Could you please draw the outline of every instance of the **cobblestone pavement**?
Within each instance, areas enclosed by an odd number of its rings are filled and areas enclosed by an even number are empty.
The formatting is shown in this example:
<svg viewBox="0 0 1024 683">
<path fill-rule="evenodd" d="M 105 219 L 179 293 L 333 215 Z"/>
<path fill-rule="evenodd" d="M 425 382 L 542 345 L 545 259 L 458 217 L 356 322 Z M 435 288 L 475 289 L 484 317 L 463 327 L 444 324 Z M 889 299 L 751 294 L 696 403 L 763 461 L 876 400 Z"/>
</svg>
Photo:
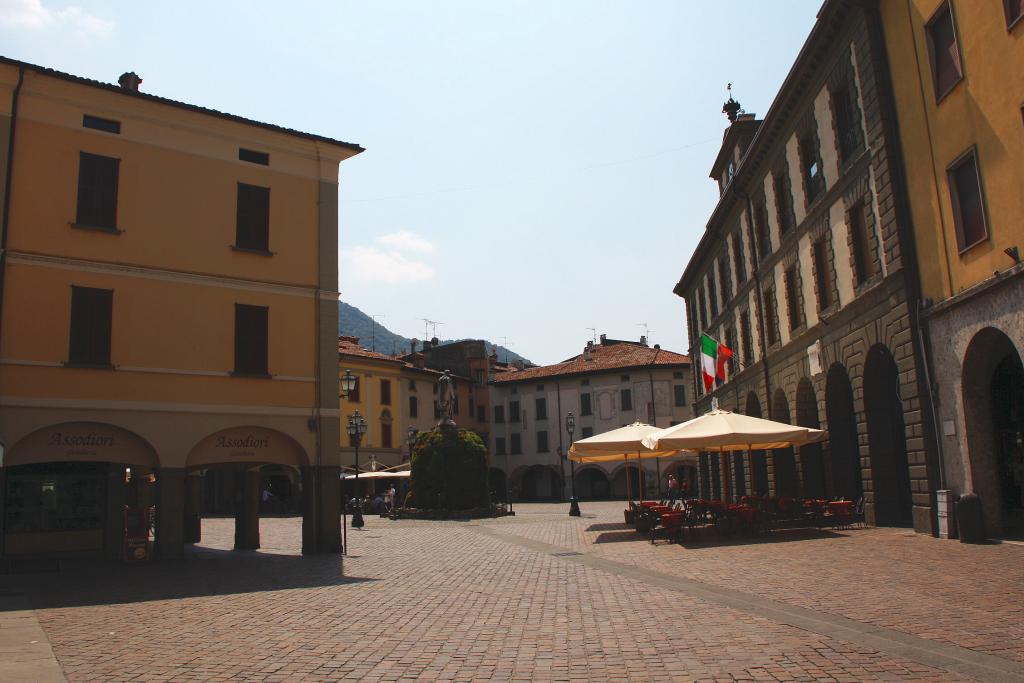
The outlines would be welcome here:
<svg viewBox="0 0 1024 683">
<path fill-rule="evenodd" d="M 6 577 L 26 592 L 68 681 L 416 681 L 630 681 L 963 680 L 965 670 L 903 647 L 899 634 L 920 637 L 937 651 L 963 660 L 963 653 L 1014 667 L 1024 656 L 1024 546 L 969 546 L 883 529 L 800 535 L 770 534 L 768 542 L 726 545 L 701 543 L 653 546 L 621 524 L 621 503 L 585 503 L 583 518 L 567 518 L 565 505 L 521 505 L 514 518 L 476 522 L 390 521 L 369 516 L 364 531 L 349 531 L 349 557 L 303 557 L 298 554 L 299 519 L 262 519 L 262 551 L 231 552 L 232 520 L 204 520 L 204 542 L 185 562 Z M 1022 668 L 978 678 L 1013 678 Z"/>
</svg>

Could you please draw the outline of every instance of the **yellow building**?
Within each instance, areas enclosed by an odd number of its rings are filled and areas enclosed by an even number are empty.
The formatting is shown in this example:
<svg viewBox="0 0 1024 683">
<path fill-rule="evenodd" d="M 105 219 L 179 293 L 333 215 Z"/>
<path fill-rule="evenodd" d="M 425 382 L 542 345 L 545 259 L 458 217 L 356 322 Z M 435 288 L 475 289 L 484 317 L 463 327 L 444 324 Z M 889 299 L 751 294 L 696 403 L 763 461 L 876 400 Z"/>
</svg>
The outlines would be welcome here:
<svg viewBox="0 0 1024 683">
<path fill-rule="evenodd" d="M 955 494 L 973 492 L 981 497 L 988 534 L 1024 533 L 1024 382 L 1020 351 L 1024 346 L 1024 269 L 1019 258 L 1024 245 L 1024 25 L 1020 0 L 981 2 L 974 0 L 888 0 L 880 3 L 901 140 L 902 157 L 924 301 L 922 313 L 926 333 L 945 487 Z"/>
<path fill-rule="evenodd" d="M 357 411 L 366 421 L 367 429 L 359 445 L 359 471 L 366 471 L 375 465 L 380 468 L 391 467 L 402 463 L 406 450 L 402 402 L 404 396 L 402 376 L 405 364 L 402 360 L 360 348 L 358 337 L 343 336 L 338 338 L 338 364 L 339 378 L 349 371 L 356 379 L 355 389 L 341 399 L 342 432 L 340 437 L 342 467 L 354 472 L 357 464 L 354 440 L 346 433 L 347 420 Z"/>
<path fill-rule="evenodd" d="M 139 92 L 139 77 L 126 73 L 114 86 L 7 59 L 0 59 L 0 173 L 5 178 L 0 276 L 0 557 L 76 552 L 114 556 L 123 553 L 126 507 L 155 517 L 155 549 L 161 558 L 181 557 L 184 542 L 199 540 L 201 499 L 214 494 L 202 476 L 217 473 L 234 491 L 237 547 L 259 547 L 258 510 L 268 500 L 267 475 L 275 474 L 301 492 L 304 552 L 337 552 L 340 548 L 337 489 L 339 420 L 335 349 L 337 324 L 337 164 L 363 150 L 359 146 L 250 120 Z"/>
</svg>

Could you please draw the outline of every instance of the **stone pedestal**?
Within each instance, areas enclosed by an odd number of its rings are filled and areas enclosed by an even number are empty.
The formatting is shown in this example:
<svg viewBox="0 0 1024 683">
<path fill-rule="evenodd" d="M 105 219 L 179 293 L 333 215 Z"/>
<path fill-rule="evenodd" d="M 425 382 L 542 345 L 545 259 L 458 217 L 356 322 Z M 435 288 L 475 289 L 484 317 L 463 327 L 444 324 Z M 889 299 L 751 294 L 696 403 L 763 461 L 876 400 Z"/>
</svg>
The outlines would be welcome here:
<svg viewBox="0 0 1024 683">
<path fill-rule="evenodd" d="M 260 478 L 258 469 L 249 469 L 235 475 L 235 538 L 234 549 L 239 550 L 251 550 L 260 548 L 259 529 Z"/>
</svg>

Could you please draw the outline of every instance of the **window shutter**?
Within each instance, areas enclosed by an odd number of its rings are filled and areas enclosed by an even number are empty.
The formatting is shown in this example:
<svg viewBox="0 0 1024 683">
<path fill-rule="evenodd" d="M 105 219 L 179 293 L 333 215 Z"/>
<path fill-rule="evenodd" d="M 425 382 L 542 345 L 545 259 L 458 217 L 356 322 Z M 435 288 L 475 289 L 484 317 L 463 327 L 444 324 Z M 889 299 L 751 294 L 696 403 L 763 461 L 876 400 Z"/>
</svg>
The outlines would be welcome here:
<svg viewBox="0 0 1024 683">
<path fill-rule="evenodd" d="M 80 157 L 76 223 L 80 225 L 112 228 L 116 227 L 117 189 L 119 174 L 119 163 L 118 159 L 81 152 Z"/>
<path fill-rule="evenodd" d="M 268 308 L 241 304 L 236 304 L 235 317 L 235 372 L 245 374 L 268 374 Z"/>
<path fill-rule="evenodd" d="M 269 250 L 269 188 L 256 186 L 238 182 L 237 205 L 236 246 L 242 248 L 263 251 Z"/>
</svg>

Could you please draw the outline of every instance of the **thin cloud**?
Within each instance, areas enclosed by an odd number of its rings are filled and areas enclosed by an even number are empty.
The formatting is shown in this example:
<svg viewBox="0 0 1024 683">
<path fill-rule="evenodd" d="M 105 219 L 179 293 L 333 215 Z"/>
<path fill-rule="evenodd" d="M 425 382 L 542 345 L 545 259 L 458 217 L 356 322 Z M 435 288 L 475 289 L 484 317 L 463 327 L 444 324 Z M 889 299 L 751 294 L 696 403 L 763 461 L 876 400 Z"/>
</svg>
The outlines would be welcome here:
<svg viewBox="0 0 1024 683">
<path fill-rule="evenodd" d="M 399 285 L 427 281 L 434 277 L 435 269 L 427 263 L 409 257 L 396 250 L 385 250 L 374 247 L 359 246 L 349 249 L 339 251 L 340 273 L 341 278 L 351 278 L 357 282 L 365 284 L 382 284 Z"/>
<path fill-rule="evenodd" d="M 393 233 L 386 234 L 377 238 L 377 242 L 385 246 L 402 251 L 409 251 L 423 253 L 431 253 L 435 250 L 435 246 L 430 242 L 418 235 L 409 231 L 401 231 Z"/>
<path fill-rule="evenodd" d="M 114 23 L 91 14 L 76 6 L 71 6 L 61 9 L 52 9 L 43 5 L 42 0 L 0 0 L 0 26 L 7 28 L 39 30 L 55 28 L 68 28 L 80 39 L 95 37 L 104 38 L 110 35 L 114 28 Z"/>
</svg>

